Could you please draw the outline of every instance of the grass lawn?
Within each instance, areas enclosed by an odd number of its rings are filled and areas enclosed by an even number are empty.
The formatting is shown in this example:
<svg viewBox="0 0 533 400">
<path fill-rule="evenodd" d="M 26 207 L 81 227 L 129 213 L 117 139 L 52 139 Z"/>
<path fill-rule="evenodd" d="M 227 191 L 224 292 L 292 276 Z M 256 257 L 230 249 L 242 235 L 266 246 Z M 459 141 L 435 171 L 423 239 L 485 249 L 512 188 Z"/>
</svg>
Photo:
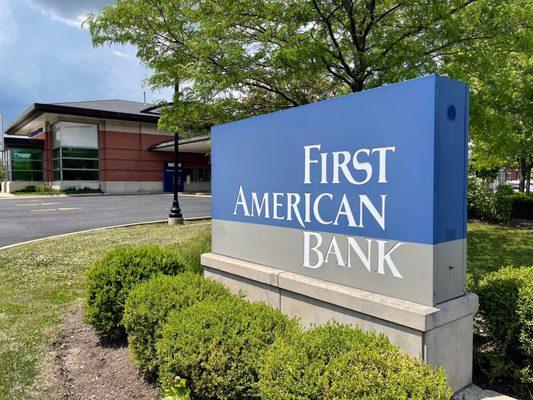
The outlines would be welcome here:
<svg viewBox="0 0 533 400">
<path fill-rule="evenodd" d="M 504 266 L 533 266 L 533 228 L 516 228 L 478 223 L 468 225 L 467 258 L 467 283 L 470 290 L 475 291 L 476 285 L 486 274 L 497 270 Z"/>
<path fill-rule="evenodd" d="M 210 229 L 210 222 L 200 222 L 183 226 L 149 225 L 108 230 L 76 235 L 35 243 L 0 251 L 0 399 L 49 398 L 45 382 L 36 378 L 46 366 L 46 354 L 60 330 L 62 315 L 84 295 L 84 272 L 91 263 L 111 248 L 126 244 L 136 245 L 148 243 L 175 246 L 197 234 L 201 230 Z M 473 223 L 469 228 L 468 252 L 469 280 L 471 285 L 487 273 L 505 265 L 533 265 L 533 229 L 517 229 Z"/>
<path fill-rule="evenodd" d="M 164 224 L 129 227 L 76 235 L 34 243 L 0 251 L 0 399 L 49 398 L 45 392 L 54 388 L 44 388 L 45 382 L 34 383 L 35 378 L 39 375 L 40 369 L 47 367 L 42 360 L 59 332 L 62 315 L 79 299 L 83 297 L 85 280 L 84 272 L 90 264 L 108 250 L 117 246 L 127 244 L 136 245 L 150 243 L 172 246 L 177 246 L 182 242 L 192 237 L 201 230 L 210 229 L 210 222 L 200 222 L 180 226 L 170 227 Z"/>
</svg>

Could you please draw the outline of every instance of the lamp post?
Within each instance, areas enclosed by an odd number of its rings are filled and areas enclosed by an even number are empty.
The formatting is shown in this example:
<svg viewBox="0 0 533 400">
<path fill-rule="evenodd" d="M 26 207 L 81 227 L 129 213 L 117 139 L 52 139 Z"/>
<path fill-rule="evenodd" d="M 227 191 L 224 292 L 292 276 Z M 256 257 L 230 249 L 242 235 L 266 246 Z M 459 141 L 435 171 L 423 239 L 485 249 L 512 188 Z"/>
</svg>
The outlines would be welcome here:
<svg viewBox="0 0 533 400">
<path fill-rule="evenodd" d="M 168 219 L 168 224 L 171 225 L 183 224 L 183 218 L 179 204 L 178 195 L 178 175 L 179 171 L 178 164 L 179 138 L 179 134 L 176 132 L 174 135 L 174 155 L 173 159 L 174 163 L 174 174 L 173 181 L 174 185 L 173 192 L 173 201 Z"/>
</svg>

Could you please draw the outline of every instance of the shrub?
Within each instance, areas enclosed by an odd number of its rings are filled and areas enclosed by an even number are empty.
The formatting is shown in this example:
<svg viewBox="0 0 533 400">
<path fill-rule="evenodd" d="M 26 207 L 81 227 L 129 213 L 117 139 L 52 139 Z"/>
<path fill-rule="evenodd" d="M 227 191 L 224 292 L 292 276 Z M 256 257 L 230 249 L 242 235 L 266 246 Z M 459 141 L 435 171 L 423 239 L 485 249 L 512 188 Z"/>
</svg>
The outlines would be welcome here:
<svg viewBox="0 0 533 400">
<path fill-rule="evenodd" d="M 449 400 L 451 392 L 447 385 L 445 375 L 440 369 L 435 370 L 416 359 L 403 353 L 382 335 L 364 333 L 359 329 L 337 324 L 327 324 L 306 332 L 296 332 L 277 339 L 267 352 L 260 370 L 259 388 L 262 399 L 277 400 L 301 399 L 312 400 L 370 399 L 381 400 L 413 399 L 428 400 L 436 399 Z"/>
<path fill-rule="evenodd" d="M 63 190 L 63 192 L 67 194 L 84 194 L 99 193 L 103 193 L 100 187 L 98 188 L 84 187 L 80 188 L 76 187 L 69 187 Z"/>
<path fill-rule="evenodd" d="M 203 301 L 180 312 L 172 312 L 162 330 L 162 339 L 157 343 L 160 379 L 163 386 L 168 386 L 176 376 L 185 377 L 193 398 L 200 399 L 258 399 L 258 368 L 268 346 L 272 344 L 276 337 L 297 329 L 297 321 L 289 318 L 279 311 L 261 303 L 252 303 L 236 298 L 216 301 Z"/>
<path fill-rule="evenodd" d="M 533 383 L 533 372 L 530 368 L 533 362 L 533 266 L 517 268 L 507 267 L 490 274 L 480 281 L 477 291 L 480 299 L 479 318 L 476 323 L 477 336 L 476 341 L 478 347 L 475 359 L 478 367 L 481 371 L 491 382 L 510 387 L 519 392 L 526 393 L 526 385 Z"/>
<path fill-rule="evenodd" d="M 203 268 L 200 260 L 201 254 L 206 253 L 211 251 L 211 229 L 201 231 L 194 237 L 186 241 L 184 245 L 180 247 L 180 251 L 184 263 L 189 271 L 199 273 L 203 273 Z"/>
<path fill-rule="evenodd" d="M 512 203 L 511 199 L 514 193 L 512 186 L 506 184 L 502 184 L 497 187 L 494 193 L 494 199 L 495 219 L 500 222 L 507 222 L 511 219 Z"/>
<path fill-rule="evenodd" d="M 155 246 L 132 247 L 128 246 L 114 249 L 92 265 L 88 272 L 88 291 L 85 311 L 87 320 L 99 334 L 108 339 L 114 340 L 126 338 L 122 323 L 122 319 L 125 300 L 129 292 L 135 284 L 160 274 L 174 275 L 185 270 L 180 254 L 175 251 Z"/>
<path fill-rule="evenodd" d="M 15 191 L 15 193 L 31 193 L 50 194 L 62 194 L 63 192 L 59 190 L 51 188 L 45 184 L 38 184 L 37 186 L 35 185 L 29 185 L 19 190 Z"/>
<path fill-rule="evenodd" d="M 524 219 L 533 220 L 533 195 L 529 195 L 522 193 L 514 193 L 511 197 L 511 214 L 512 218 L 517 219 Z"/>
<path fill-rule="evenodd" d="M 494 220 L 495 216 L 495 211 L 494 196 L 492 191 L 484 186 L 482 180 L 474 176 L 470 175 L 468 178 L 468 190 L 467 194 L 468 206 L 468 217 L 484 220 Z"/>
<path fill-rule="evenodd" d="M 159 276 L 135 286 L 129 294 L 125 304 L 123 323 L 127 333 L 129 346 L 134 359 L 144 374 L 153 376 L 157 373 L 156 350 L 156 341 L 160 339 L 160 327 L 166 322 L 169 312 L 173 310 L 181 310 L 205 299 L 215 299 L 229 297 L 231 292 L 219 284 L 192 273 L 187 272 L 176 276 Z"/>
<path fill-rule="evenodd" d="M 40 184 L 35 187 L 35 192 L 38 193 L 43 193 L 60 192 L 58 191 L 53 189 L 44 184 Z"/>
<path fill-rule="evenodd" d="M 34 185 L 28 185 L 23 188 L 16 191 L 14 192 L 17 193 L 32 193 L 36 191 L 36 186 Z"/>
</svg>

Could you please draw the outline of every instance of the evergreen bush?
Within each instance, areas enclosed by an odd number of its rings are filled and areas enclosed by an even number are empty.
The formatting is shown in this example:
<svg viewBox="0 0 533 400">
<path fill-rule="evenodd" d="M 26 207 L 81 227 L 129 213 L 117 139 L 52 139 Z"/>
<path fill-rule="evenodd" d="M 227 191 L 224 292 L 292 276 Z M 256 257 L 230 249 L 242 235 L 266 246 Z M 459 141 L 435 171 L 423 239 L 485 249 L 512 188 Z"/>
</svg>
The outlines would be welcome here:
<svg viewBox="0 0 533 400">
<path fill-rule="evenodd" d="M 88 283 L 87 298 L 85 310 L 87 320 L 102 337 L 112 340 L 125 339 L 125 333 L 122 320 L 125 301 L 130 290 L 138 283 L 160 274 L 174 275 L 185 270 L 184 263 L 180 254 L 174 250 L 152 245 L 136 247 L 129 246 L 116 248 L 94 263 L 88 271 Z"/>
<path fill-rule="evenodd" d="M 345 325 L 327 324 L 309 331 L 297 332 L 279 337 L 267 352 L 260 370 L 259 388 L 262 399 L 275 400 L 339 400 L 350 399 L 383 400 L 416 399 L 421 400 L 448 400 L 451 395 L 444 372 L 424 364 L 416 358 L 408 356 L 381 335 L 371 334 Z"/>
<path fill-rule="evenodd" d="M 169 312 L 184 309 L 206 299 L 219 299 L 231 296 L 229 290 L 214 281 L 208 280 L 197 274 L 186 272 L 176 276 L 158 276 L 150 280 L 136 285 L 129 294 L 125 304 L 123 323 L 128 336 L 128 344 L 134 359 L 143 373 L 149 376 L 154 376 L 157 372 L 156 343 L 160 338 L 160 328 L 166 322 Z"/>
</svg>

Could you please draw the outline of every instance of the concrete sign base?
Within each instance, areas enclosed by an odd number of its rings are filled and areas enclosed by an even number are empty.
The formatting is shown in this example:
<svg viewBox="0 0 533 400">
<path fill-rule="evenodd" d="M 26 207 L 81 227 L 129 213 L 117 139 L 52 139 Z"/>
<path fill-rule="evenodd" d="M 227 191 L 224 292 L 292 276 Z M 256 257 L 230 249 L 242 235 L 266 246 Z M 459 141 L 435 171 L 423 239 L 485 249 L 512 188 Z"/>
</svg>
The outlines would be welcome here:
<svg viewBox="0 0 533 400">
<path fill-rule="evenodd" d="M 442 366 L 447 373 L 449 385 L 456 392 L 471 383 L 472 375 L 472 346 L 473 314 L 478 310 L 478 297 L 472 293 L 432 306 L 424 305 L 334 283 L 213 253 L 202 254 L 205 277 L 221 282 L 235 292 L 243 291 L 249 301 L 261 301 L 281 310 L 288 315 L 300 318 L 302 325 L 308 327 L 325 323 L 332 320 L 360 327 L 361 329 L 385 334 L 394 343 L 409 354 L 419 357 L 428 364 Z"/>
</svg>

